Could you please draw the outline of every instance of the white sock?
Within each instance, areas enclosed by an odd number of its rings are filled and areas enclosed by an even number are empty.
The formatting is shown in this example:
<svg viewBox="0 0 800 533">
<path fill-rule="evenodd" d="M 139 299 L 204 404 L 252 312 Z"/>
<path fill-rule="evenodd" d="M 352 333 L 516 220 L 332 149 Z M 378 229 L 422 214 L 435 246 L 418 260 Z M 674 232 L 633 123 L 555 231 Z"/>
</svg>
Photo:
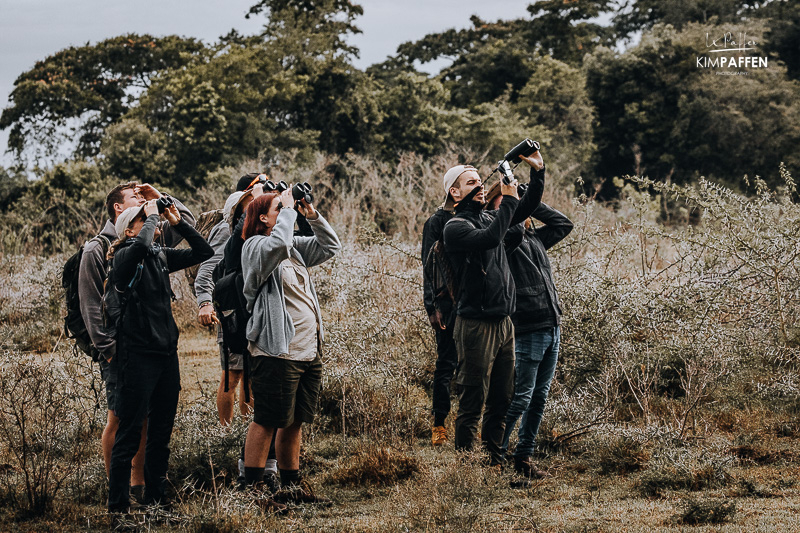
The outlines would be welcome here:
<svg viewBox="0 0 800 533">
<path fill-rule="evenodd" d="M 275 459 L 268 459 L 266 462 L 265 470 L 265 474 L 276 474 L 277 476 L 278 471 L 277 464 L 277 460 Z"/>
</svg>

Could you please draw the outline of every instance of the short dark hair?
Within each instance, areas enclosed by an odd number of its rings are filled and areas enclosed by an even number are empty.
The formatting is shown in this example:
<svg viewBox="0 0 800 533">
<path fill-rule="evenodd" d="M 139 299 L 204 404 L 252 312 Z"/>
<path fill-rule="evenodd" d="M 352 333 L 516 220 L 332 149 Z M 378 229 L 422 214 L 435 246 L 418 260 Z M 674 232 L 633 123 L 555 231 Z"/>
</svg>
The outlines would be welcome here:
<svg viewBox="0 0 800 533">
<path fill-rule="evenodd" d="M 261 174 L 256 172 L 252 172 L 242 176 L 237 183 L 236 191 L 244 191 L 249 188 L 249 186 L 253 181 L 257 177 Z"/>
<path fill-rule="evenodd" d="M 112 223 L 116 221 L 117 215 L 114 208 L 114 204 L 123 202 L 124 198 L 123 191 L 129 189 L 134 189 L 140 184 L 134 180 L 126 183 L 118 185 L 109 192 L 106 198 L 106 207 L 109 218 L 112 222 Z"/>
</svg>

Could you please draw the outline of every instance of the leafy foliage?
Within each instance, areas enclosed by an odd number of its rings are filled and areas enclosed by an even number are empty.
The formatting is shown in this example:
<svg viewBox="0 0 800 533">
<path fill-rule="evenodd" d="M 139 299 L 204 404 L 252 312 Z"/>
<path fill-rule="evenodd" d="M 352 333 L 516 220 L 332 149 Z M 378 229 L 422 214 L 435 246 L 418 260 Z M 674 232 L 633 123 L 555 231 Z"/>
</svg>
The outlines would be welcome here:
<svg viewBox="0 0 800 533">
<path fill-rule="evenodd" d="M 597 148 L 595 172 L 604 179 L 629 173 L 686 183 L 700 175 L 724 180 L 743 173 L 768 177 L 770 183 L 778 183 L 777 162 L 783 160 L 791 170 L 797 168 L 799 155 L 795 148 L 800 140 L 800 131 L 795 120 L 785 120 L 800 113 L 800 92 L 796 82 L 788 80 L 779 66 L 753 71 L 747 76 L 726 76 L 723 83 L 715 73 L 696 67 L 697 43 L 704 42 L 707 27 L 689 24 L 683 32 L 677 32 L 668 26 L 658 26 L 636 47 L 620 55 L 603 47 L 586 59 L 587 88 L 597 113 L 597 125 L 594 131 Z M 752 25 L 748 28 L 756 36 L 756 31 Z"/>
<path fill-rule="evenodd" d="M 67 48 L 39 62 L 30 70 L 20 75 L 15 82 L 11 97 L 13 104 L 5 109 L 0 117 L 0 129 L 10 128 L 9 147 L 20 157 L 26 146 L 37 143 L 46 155 L 53 155 L 66 139 L 77 138 L 76 154 L 85 156 L 96 154 L 106 128 L 120 119 L 135 103 L 139 94 L 148 88 L 154 75 L 165 70 L 184 66 L 202 57 L 203 45 L 197 40 L 172 36 L 157 38 L 147 35 L 128 34 L 102 41 L 94 45 Z"/>
</svg>

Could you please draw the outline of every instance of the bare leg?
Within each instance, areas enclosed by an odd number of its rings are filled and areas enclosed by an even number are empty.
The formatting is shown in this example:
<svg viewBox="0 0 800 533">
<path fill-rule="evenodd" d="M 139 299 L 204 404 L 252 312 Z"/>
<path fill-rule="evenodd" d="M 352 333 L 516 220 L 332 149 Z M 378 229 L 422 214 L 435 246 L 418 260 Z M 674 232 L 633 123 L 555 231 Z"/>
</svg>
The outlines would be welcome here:
<svg viewBox="0 0 800 533">
<path fill-rule="evenodd" d="M 219 419 L 222 425 L 230 425 L 233 417 L 233 409 L 235 401 L 237 386 L 241 380 L 242 374 L 242 370 L 229 370 L 229 385 L 228 392 L 225 392 L 225 372 L 223 371 L 221 377 L 217 395 L 217 406 Z"/>
<path fill-rule="evenodd" d="M 272 438 L 273 428 L 263 426 L 252 421 L 249 425 L 245 445 L 245 456 L 244 460 L 246 468 L 257 467 L 262 469 L 265 467 L 270 446 L 269 445 Z"/>
<path fill-rule="evenodd" d="M 101 441 L 103 456 L 107 476 L 110 476 L 110 471 L 111 455 L 119 423 L 119 418 L 115 415 L 113 411 L 109 410 L 107 416 L 107 424 L 104 429 L 102 434 Z M 145 420 L 142 429 L 139 448 L 132 461 L 132 470 L 131 485 L 144 485 L 144 454 L 147 431 L 147 421 Z"/>
<path fill-rule="evenodd" d="M 110 473 L 111 455 L 117 430 L 119 425 L 119 419 L 112 410 L 108 410 L 107 415 L 107 423 L 103 431 L 101 439 L 101 444 L 106 473 L 108 477 Z"/>
<path fill-rule="evenodd" d="M 147 434 L 147 419 L 145 419 L 142 429 L 139 448 L 136 454 L 132 460 L 132 469 L 131 486 L 144 485 L 145 483 L 144 473 L 145 453 Z"/>
<path fill-rule="evenodd" d="M 301 422 L 298 421 L 285 428 L 277 429 L 276 450 L 278 465 L 281 470 L 299 470 L 299 458 L 301 439 Z"/>
</svg>

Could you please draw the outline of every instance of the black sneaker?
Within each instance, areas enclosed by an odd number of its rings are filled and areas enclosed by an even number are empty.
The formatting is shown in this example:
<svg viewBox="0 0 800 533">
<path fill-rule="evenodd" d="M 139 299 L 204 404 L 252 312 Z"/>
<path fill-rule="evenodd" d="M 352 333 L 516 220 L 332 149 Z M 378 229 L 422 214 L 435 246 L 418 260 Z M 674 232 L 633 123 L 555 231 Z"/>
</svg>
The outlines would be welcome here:
<svg viewBox="0 0 800 533">
<path fill-rule="evenodd" d="M 265 474 L 263 481 L 265 488 L 270 491 L 271 494 L 276 494 L 281 488 L 281 483 L 277 473 L 270 472 Z"/>
<path fill-rule="evenodd" d="M 132 501 L 139 504 L 143 504 L 145 501 L 145 485 L 134 485 L 130 487 L 130 494 Z"/>
</svg>

